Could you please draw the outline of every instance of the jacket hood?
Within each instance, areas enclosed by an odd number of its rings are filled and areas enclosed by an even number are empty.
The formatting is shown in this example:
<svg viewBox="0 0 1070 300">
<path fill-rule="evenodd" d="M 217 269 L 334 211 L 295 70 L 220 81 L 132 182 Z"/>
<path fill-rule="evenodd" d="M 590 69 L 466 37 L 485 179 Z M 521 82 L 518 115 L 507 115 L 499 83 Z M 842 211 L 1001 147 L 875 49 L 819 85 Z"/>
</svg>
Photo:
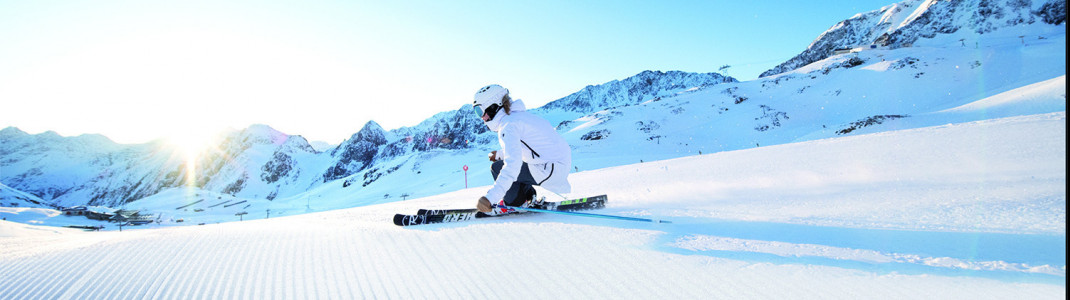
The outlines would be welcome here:
<svg viewBox="0 0 1070 300">
<path fill-rule="evenodd" d="M 498 132 L 501 127 L 503 120 L 508 118 L 510 116 L 502 112 L 497 115 L 495 119 L 492 120 L 485 123 L 491 131 Z M 510 113 L 522 112 L 526 111 L 526 107 L 522 100 L 517 99 L 512 101 L 510 108 Z"/>
<path fill-rule="evenodd" d="M 513 112 L 526 111 L 526 107 L 520 98 L 516 100 L 512 101 L 511 108 L 510 106 L 511 112 Z"/>
</svg>

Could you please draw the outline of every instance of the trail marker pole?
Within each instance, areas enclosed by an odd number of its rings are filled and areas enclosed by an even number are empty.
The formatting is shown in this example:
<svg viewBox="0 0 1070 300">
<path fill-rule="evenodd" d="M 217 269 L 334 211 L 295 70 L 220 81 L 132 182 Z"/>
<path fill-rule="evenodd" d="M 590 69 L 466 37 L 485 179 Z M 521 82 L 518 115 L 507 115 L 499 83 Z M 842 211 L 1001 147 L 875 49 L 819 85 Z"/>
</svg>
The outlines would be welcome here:
<svg viewBox="0 0 1070 300">
<path fill-rule="evenodd" d="M 467 175 L 468 166 L 466 165 L 464 165 L 462 169 L 464 170 L 465 183 L 465 187 L 466 189 L 468 188 Z"/>
</svg>

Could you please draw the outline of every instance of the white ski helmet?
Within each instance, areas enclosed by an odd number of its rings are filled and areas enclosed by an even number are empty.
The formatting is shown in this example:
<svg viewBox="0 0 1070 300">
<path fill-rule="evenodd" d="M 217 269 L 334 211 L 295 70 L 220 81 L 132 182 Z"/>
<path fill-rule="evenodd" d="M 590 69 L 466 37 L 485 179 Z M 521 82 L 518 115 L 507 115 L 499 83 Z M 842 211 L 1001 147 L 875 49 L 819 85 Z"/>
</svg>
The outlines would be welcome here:
<svg viewBox="0 0 1070 300">
<path fill-rule="evenodd" d="M 473 106 L 478 106 L 484 108 L 486 108 L 493 104 L 497 104 L 501 105 L 502 98 L 509 93 L 508 89 L 496 84 L 492 84 L 479 89 L 474 96 Z"/>
</svg>

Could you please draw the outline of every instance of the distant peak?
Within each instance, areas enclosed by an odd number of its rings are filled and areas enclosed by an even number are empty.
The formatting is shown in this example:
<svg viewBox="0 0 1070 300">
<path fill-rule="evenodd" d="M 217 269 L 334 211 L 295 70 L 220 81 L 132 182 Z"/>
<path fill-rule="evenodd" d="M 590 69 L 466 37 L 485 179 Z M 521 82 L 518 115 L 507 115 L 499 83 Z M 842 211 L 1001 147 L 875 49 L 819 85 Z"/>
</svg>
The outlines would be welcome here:
<svg viewBox="0 0 1070 300">
<path fill-rule="evenodd" d="M 372 130 L 383 131 L 383 129 L 380 124 L 379 124 L 373 120 L 369 120 L 362 128 L 361 131 L 368 130 Z"/>
<path fill-rule="evenodd" d="M 25 136 L 29 134 L 21 130 L 16 127 L 10 126 L 12 127 L 7 127 L 1 130 L 0 131 L 0 136 L 8 137 L 12 137 Z"/>
<path fill-rule="evenodd" d="M 716 73 L 696 73 L 680 71 L 661 71 L 645 70 L 633 76 L 620 80 L 615 80 L 598 85 L 589 85 L 581 90 L 568 96 L 548 103 L 544 108 L 553 109 L 562 109 L 575 112 L 588 113 L 611 107 L 623 105 L 635 105 L 651 99 L 675 95 L 681 91 L 693 88 L 733 82 L 738 82 L 733 78 Z"/>
<path fill-rule="evenodd" d="M 241 136 L 247 139 L 252 140 L 258 143 L 269 143 L 278 145 L 286 142 L 289 137 L 290 136 L 267 125 L 261 124 L 254 124 L 241 131 Z"/>
</svg>

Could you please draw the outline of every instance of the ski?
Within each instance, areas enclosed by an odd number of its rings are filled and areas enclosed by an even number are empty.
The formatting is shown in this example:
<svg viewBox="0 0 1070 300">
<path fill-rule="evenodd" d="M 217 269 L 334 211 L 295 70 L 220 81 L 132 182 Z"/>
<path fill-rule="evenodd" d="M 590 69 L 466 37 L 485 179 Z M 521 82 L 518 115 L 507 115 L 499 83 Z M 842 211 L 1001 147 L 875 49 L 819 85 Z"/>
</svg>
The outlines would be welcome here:
<svg viewBox="0 0 1070 300">
<path fill-rule="evenodd" d="M 523 214 L 527 212 L 518 211 L 504 214 L 483 213 L 473 208 L 468 209 L 444 209 L 440 210 L 420 209 L 416 215 L 395 214 L 393 221 L 396 226 L 408 226 L 428 224 L 445 223 L 468 221 L 480 218 L 497 217 L 512 215 Z M 558 202 L 544 202 L 540 205 L 533 206 L 535 208 L 553 211 L 571 211 L 595 209 L 603 208 L 608 198 L 605 194 L 600 196 L 589 197 Z"/>
<path fill-rule="evenodd" d="M 598 218 L 602 218 L 620 220 L 633 221 L 657 223 L 672 223 L 671 221 L 658 219 L 653 219 L 633 217 L 612 215 L 588 213 L 571 211 L 550 210 L 546 210 L 535 208 L 515 207 L 505 206 L 508 208 L 521 212 L 530 212 L 549 213 L 566 215 Z"/>
</svg>

